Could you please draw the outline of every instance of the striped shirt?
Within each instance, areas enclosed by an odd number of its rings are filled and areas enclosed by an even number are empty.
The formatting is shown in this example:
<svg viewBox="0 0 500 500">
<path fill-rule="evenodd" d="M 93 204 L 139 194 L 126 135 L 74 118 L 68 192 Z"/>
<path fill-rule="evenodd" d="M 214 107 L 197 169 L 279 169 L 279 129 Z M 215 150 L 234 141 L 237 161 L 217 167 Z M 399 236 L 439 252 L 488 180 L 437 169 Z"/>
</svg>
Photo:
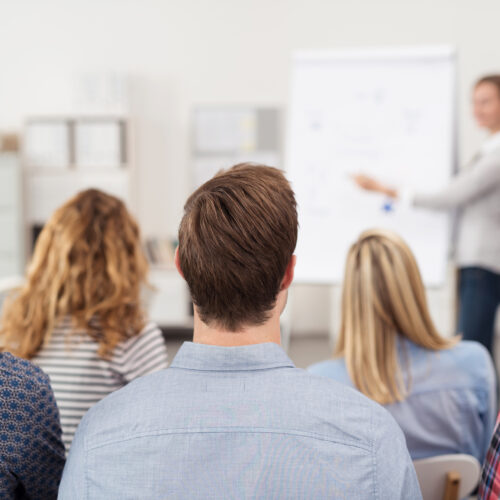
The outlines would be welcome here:
<svg viewBox="0 0 500 500">
<path fill-rule="evenodd" d="M 60 412 L 63 441 L 68 452 L 76 430 L 83 415 L 95 404 L 112 392 L 123 387 L 129 382 L 139 377 L 167 367 L 167 349 L 160 329 L 153 323 L 148 323 L 139 334 L 119 344 L 109 359 L 103 359 L 98 354 L 98 343 L 83 330 L 75 330 L 69 317 L 63 320 L 54 330 L 49 341 L 31 361 L 40 367 L 49 375 L 52 387 Z"/>
</svg>

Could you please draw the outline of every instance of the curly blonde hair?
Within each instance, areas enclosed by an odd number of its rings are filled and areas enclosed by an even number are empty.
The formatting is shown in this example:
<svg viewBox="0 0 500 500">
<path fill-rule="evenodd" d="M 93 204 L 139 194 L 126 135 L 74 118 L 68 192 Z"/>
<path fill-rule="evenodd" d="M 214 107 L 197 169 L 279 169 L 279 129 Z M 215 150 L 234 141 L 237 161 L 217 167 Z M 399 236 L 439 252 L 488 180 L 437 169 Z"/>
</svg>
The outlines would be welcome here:
<svg viewBox="0 0 500 500">
<path fill-rule="evenodd" d="M 109 357 L 118 343 L 139 333 L 145 322 L 140 302 L 141 285 L 147 283 L 148 264 L 141 245 L 139 227 L 121 200 L 95 189 L 88 189 L 78 194 L 56 210 L 43 229 L 38 239 L 27 274 L 27 282 L 22 288 L 14 292 L 5 302 L 0 330 L 2 348 L 26 359 L 33 358 L 48 340 L 57 322 L 65 317 L 71 317 L 75 328 L 84 329 L 99 344 L 98 353 L 102 358 Z"/>
</svg>

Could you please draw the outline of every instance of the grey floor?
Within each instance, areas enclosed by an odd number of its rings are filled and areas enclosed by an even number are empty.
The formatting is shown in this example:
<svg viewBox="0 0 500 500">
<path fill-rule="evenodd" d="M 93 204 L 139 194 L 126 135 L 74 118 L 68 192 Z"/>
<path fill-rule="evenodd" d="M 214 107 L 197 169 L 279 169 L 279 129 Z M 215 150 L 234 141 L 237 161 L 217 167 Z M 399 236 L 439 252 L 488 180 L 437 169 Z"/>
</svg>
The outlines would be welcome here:
<svg viewBox="0 0 500 500">
<path fill-rule="evenodd" d="M 305 368 L 311 364 L 331 357 L 332 352 L 327 335 L 320 336 L 297 337 L 292 337 L 290 343 L 288 354 L 298 368 Z M 177 352 L 184 340 L 191 340 L 189 335 L 170 334 L 165 331 L 165 335 L 170 362 Z"/>
</svg>

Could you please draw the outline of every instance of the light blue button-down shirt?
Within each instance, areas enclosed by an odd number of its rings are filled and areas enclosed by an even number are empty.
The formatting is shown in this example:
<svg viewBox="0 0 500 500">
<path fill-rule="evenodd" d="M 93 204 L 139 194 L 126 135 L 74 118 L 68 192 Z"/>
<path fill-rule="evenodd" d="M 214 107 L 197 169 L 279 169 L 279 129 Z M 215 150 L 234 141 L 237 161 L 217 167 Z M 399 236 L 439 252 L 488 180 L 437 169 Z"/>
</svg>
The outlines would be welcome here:
<svg viewBox="0 0 500 500">
<path fill-rule="evenodd" d="M 482 463 L 484 459 L 492 434 L 496 416 L 496 378 L 492 362 L 487 350 L 477 342 L 463 341 L 450 349 L 438 351 L 427 350 L 403 338 L 398 344 L 400 364 L 406 381 L 411 381 L 410 394 L 405 401 L 385 406 L 404 431 L 411 456 L 414 460 L 431 456 L 453 453 L 463 453 L 473 455 Z M 353 387 L 343 358 L 316 363 L 308 369 L 312 373 L 324 376 Z"/>
<path fill-rule="evenodd" d="M 60 499 L 74 500 L 85 499 L 299 499 L 420 499 L 421 495 L 402 432 L 387 411 L 350 388 L 296 368 L 278 344 L 269 343 L 238 347 L 218 347 L 185 342 L 179 351 L 170 368 L 139 379 L 107 397 L 91 409 L 82 420 L 72 445 L 60 489 Z"/>
</svg>

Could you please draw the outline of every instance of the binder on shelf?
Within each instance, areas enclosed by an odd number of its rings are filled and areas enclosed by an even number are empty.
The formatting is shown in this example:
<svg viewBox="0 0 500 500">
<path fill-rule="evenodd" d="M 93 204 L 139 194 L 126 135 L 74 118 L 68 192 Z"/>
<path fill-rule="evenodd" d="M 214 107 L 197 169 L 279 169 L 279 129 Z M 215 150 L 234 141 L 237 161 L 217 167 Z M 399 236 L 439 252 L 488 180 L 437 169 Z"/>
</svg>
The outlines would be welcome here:
<svg viewBox="0 0 500 500">
<path fill-rule="evenodd" d="M 28 122 L 26 126 L 24 145 L 24 153 L 26 165 L 33 168 L 43 168 L 66 169 L 71 161 L 70 143 L 71 141 L 70 124 L 68 120 L 60 119 L 36 119 Z"/>
<path fill-rule="evenodd" d="M 173 269 L 174 267 L 174 259 L 175 249 L 177 245 L 177 242 L 170 239 L 158 238 L 150 238 L 145 241 L 145 250 L 148 260 L 153 266 L 157 267 Z"/>
<path fill-rule="evenodd" d="M 126 163 L 126 154 L 124 142 L 125 126 L 124 122 L 120 120 L 94 120 L 88 119 L 75 121 L 74 137 L 75 151 L 75 168 L 82 168 L 117 167 L 122 166 Z"/>
<path fill-rule="evenodd" d="M 280 109 L 271 107 L 259 107 L 227 105 L 223 106 L 198 106 L 193 112 L 193 183 L 196 188 L 220 170 L 242 162 L 253 162 L 266 164 L 271 166 L 280 167 L 281 161 L 282 125 Z"/>
</svg>

